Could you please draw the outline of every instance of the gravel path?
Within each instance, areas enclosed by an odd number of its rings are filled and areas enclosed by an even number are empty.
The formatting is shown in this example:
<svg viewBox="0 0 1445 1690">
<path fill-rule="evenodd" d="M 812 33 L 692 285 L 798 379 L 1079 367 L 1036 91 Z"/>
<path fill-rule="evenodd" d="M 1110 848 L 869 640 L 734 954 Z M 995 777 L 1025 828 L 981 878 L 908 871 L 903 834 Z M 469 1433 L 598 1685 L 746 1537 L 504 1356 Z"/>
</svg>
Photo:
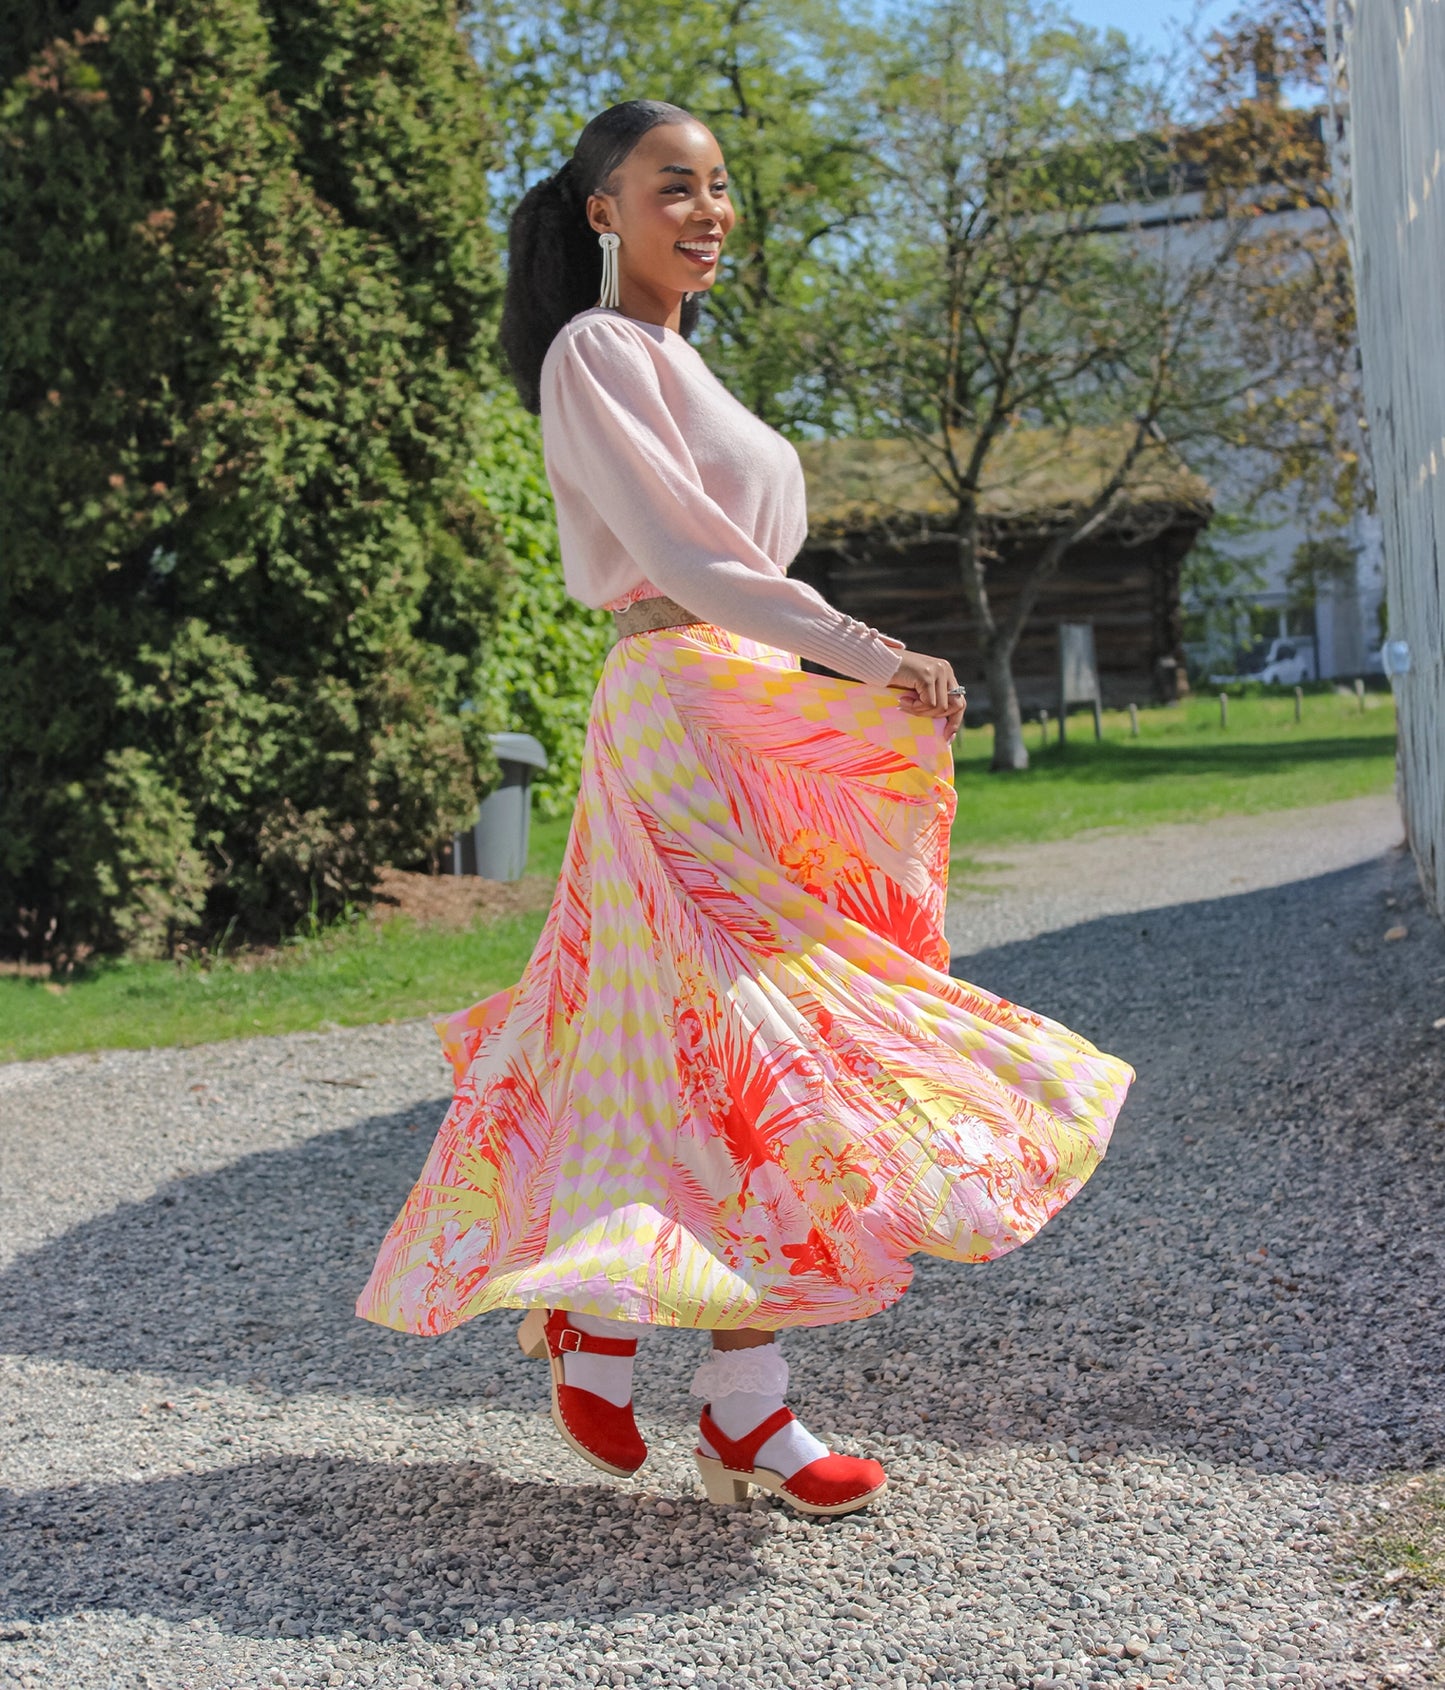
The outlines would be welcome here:
<svg viewBox="0 0 1445 1690">
<path fill-rule="evenodd" d="M 1286 884 L 1366 862 L 1402 842 L 1404 827 L 1392 792 L 1280 813 L 1223 817 L 1209 822 L 1167 824 L 1129 835 L 1102 829 L 1070 839 L 975 851 L 968 844 L 967 814 L 961 816 L 954 832 L 955 849 L 976 863 L 956 877 L 947 932 L 957 957 L 984 947 L 1029 938 L 1093 918 L 1195 903 Z"/>
<path fill-rule="evenodd" d="M 1403 1608 L 1351 1582 L 1341 1536 L 1389 1498 L 1392 1478 L 1445 1457 L 1445 1262 L 1437 1216 L 1445 1168 L 1445 936 L 1422 910 L 1409 861 L 1368 833 L 1359 805 L 1256 819 L 1246 830 L 1273 885 L 1220 883 L 1244 824 L 1174 831 L 1168 884 L 1202 894 L 1160 909 L 1143 868 L 1162 854 L 1134 843 L 1134 911 L 1097 915 L 1089 845 L 1047 848 L 1079 901 L 1056 903 L 1049 933 L 1010 891 L 963 902 L 998 916 L 992 948 L 969 945 L 966 975 L 1065 1020 L 1134 1062 L 1142 1075 L 1097 1179 L 1028 1249 L 981 1269 L 922 1262 L 910 1294 L 878 1320 L 789 1336 L 800 1413 L 844 1448 L 879 1453 L 893 1477 L 883 1506 L 837 1522 L 810 1525 L 767 1503 L 719 1510 L 700 1500 L 687 1458 L 696 1334 L 655 1335 L 640 1375 L 639 1416 L 655 1452 L 639 1481 L 606 1483 L 562 1449 L 544 1415 L 544 1371 L 515 1351 L 512 1317 L 483 1317 L 441 1340 L 406 1339 L 355 1320 L 350 1305 L 447 1105 L 445 1069 L 425 1023 L 0 1067 L 0 1450 L 7 1496 L 0 1570 L 0 1675 L 41 1687 L 464 1686 L 951 1686 L 1367 1686 L 1439 1682 Z M 1356 857 L 1321 855 L 1323 836 L 1354 837 Z"/>
</svg>

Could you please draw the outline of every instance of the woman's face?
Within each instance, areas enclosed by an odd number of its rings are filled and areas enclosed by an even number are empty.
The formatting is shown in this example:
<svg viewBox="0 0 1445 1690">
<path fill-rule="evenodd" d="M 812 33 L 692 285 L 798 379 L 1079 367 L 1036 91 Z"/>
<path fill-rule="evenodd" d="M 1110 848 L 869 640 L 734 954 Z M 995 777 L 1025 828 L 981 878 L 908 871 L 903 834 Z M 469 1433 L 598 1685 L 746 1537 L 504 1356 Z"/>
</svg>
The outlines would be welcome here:
<svg viewBox="0 0 1445 1690">
<path fill-rule="evenodd" d="M 619 282 L 623 310 L 636 315 L 643 301 L 666 307 L 669 317 L 677 315 L 684 293 L 708 290 L 716 279 L 720 248 L 737 219 L 727 192 L 727 174 L 717 141 L 701 123 L 690 121 L 656 125 L 643 136 L 614 175 L 611 193 L 594 193 L 587 202 L 588 221 L 597 232 L 611 230 L 619 236 Z"/>
</svg>

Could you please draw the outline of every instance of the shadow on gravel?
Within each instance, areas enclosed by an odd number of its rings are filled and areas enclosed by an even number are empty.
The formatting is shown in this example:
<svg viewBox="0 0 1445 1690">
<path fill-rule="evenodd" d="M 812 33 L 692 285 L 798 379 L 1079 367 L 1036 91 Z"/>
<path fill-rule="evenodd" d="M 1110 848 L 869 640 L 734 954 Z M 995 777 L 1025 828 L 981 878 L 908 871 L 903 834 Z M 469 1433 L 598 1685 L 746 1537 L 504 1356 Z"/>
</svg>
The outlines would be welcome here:
<svg viewBox="0 0 1445 1690">
<path fill-rule="evenodd" d="M 921 1259 L 913 1291 L 876 1321 L 791 1334 L 799 1408 L 825 1433 L 924 1437 L 966 1450 L 1009 1438 L 1091 1450 L 1185 1448 L 1222 1460 L 1360 1473 L 1417 1466 L 1445 1455 L 1445 1340 L 1437 1316 L 1445 1291 L 1438 1211 L 1445 1180 L 1445 1037 L 1431 1026 L 1445 1011 L 1445 935 L 1423 910 L 1410 865 L 1400 856 L 1253 894 L 1102 920 L 961 959 L 959 973 L 1065 1022 L 1135 1064 L 1141 1076 L 1107 1160 L 1088 1188 L 1025 1250 L 981 1269 Z M 0 1278 L 0 1349 L 177 1380 L 230 1380 L 286 1394 L 333 1391 L 541 1410 L 544 1376 L 510 1342 L 515 1316 L 486 1316 L 439 1340 L 402 1337 L 355 1319 L 353 1301 L 447 1105 L 439 1098 L 424 1111 L 371 1118 L 288 1151 L 256 1155 L 89 1222 L 15 1262 Z M 679 1346 L 660 1345 L 656 1386 L 682 1412 Z M 1403 943 L 1381 938 L 1397 922 L 1411 929 Z"/>
<path fill-rule="evenodd" d="M 631 1574 L 625 1603 L 668 1607 L 695 1606 L 689 1586 L 705 1588 L 708 1601 L 726 1601 L 759 1580 L 753 1553 L 768 1531 L 763 1510 L 714 1508 L 687 1498 L 671 1499 L 660 1516 L 649 1497 L 602 1486 L 517 1483 L 474 1461 L 401 1466 L 340 1459 L 276 1456 L 193 1476 L 29 1492 L 7 1508 L 8 1610 L 39 1622 L 83 1610 L 108 1609 L 178 1622 L 208 1618 L 229 1631 L 252 1635 L 333 1636 L 344 1630 L 397 1638 L 414 1629 L 431 1641 L 463 1636 L 474 1613 L 490 1628 L 503 1616 L 492 1597 L 533 1623 L 566 1613 L 611 1620 L 620 1601 L 614 1579 L 623 1553 Z"/>
<path fill-rule="evenodd" d="M 348 1394 L 398 1395 L 416 1375 L 428 1398 L 446 1401 L 498 1398 L 501 1406 L 531 1407 L 541 1400 L 541 1368 L 526 1362 L 507 1337 L 518 1316 L 483 1316 L 449 1335 L 426 1339 L 385 1330 L 355 1316 L 354 1306 L 383 1236 L 417 1174 L 449 1100 L 437 1097 L 285 1150 L 251 1155 L 205 1175 L 175 1181 L 144 1202 L 124 1205 L 16 1261 L 0 1277 L 0 1350 L 48 1355 L 90 1367 L 160 1372 L 177 1381 L 221 1378 L 287 1395 L 345 1387 Z M 490 1328 L 493 1342 L 479 1346 L 474 1335 Z"/>
</svg>

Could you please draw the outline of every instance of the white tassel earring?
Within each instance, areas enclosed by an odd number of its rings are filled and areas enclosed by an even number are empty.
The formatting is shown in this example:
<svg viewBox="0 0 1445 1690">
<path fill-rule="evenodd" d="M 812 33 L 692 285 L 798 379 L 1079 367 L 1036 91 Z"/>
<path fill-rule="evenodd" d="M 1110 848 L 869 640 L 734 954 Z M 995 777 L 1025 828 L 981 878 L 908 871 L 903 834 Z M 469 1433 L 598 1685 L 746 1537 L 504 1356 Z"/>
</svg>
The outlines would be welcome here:
<svg viewBox="0 0 1445 1690">
<path fill-rule="evenodd" d="M 599 305 L 604 308 L 619 309 L 619 275 L 618 250 L 620 246 L 620 237 L 614 232 L 608 231 L 599 234 L 599 244 L 602 250 L 602 278 Z"/>
</svg>

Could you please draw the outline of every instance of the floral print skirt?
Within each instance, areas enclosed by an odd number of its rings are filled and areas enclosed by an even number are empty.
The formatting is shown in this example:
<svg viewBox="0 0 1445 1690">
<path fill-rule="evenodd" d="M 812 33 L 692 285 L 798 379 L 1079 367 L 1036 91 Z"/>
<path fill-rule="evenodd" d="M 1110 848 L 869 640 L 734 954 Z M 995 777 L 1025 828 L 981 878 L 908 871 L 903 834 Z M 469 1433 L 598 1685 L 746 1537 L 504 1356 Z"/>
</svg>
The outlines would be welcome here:
<svg viewBox="0 0 1445 1690">
<path fill-rule="evenodd" d="M 1079 1190 L 1102 1156 L 1134 1071 L 1060 1024 L 950 976 L 943 923 L 954 794 L 950 748 L 937 719 L 904 713 L 895 690 L 803 673 L 794 657 L 705 623 L 624 636 L 609 653 L 591 709 L 579 797 L 556 893 L 537 947 L 518 985 L 435 1023 L 455 1074 L 455 1095 L 414 1187 L 384 1239 L 356 1312 L 391 1328 L 436 1335 L 487 1309 L 543 1305 L 667 1326 L 774 1329 L 855 1319 L 886 1308 L 905 1291 L 917 1251 L 968 1263 L 994 1259 L 1026 1241 Z"/>
</svg>

